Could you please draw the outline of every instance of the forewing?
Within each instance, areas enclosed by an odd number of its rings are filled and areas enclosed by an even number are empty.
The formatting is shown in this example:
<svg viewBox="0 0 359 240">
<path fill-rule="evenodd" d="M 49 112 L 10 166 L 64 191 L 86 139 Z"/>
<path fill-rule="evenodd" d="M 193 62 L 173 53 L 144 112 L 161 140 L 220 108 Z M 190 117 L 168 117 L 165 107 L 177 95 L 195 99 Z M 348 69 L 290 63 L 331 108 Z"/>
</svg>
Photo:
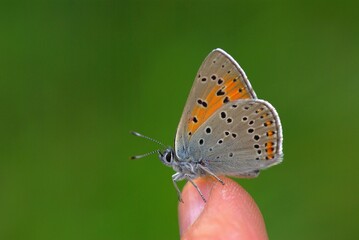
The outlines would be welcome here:
<svg viewBox="0 0 359 240">
<path fill-rule="evenodd" d="M 282 129 L 279 117 L 276 111 L 272 105 L 266 101 L 255 99 L 253 100 L 239 100 L 227 103 L 215 112 L 197 131 L 190 140 L 189 145 L 189 154 L 209 168 L 214 173 L 220 175 L 222 174 L 232 176 L 256 176 L 260 170 L 281 162 L 283 154 L 282 151 Z"/>
<path fill-rule="evenodd" d="M 256 95 L 251 86 L 244 72 L 235 60 L 229 55 L 221 49 L 215 49 L 208 55 L 202 64 L 197 74 L 188 98 L 178 127 L 175 141 L 175 145 L 177 156 L 181 158 L 185 158 L 189 141 L 203 123 L 207 121 L 211 116 L 227 103 L 233 101 L 241 99 L 256 99 Z"/>
</svg>

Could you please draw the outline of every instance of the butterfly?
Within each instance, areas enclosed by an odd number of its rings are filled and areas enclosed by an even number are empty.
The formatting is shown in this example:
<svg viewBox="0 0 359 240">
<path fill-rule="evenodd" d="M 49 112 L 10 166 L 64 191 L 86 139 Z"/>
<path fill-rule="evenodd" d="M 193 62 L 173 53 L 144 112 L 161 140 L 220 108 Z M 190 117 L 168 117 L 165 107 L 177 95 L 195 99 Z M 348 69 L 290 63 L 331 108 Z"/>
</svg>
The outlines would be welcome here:
<svg viewBox="0 0 359 240">
<path fill-rule="evenodd" d="M 282 144 L 283 140 L 281 123 L 277 112 L 271 104 L 264 100 L 258 99 L 245 73 L 236 61 L 222 49 L 214 49 L 205 59 L 200 67 L 196 76 L 177 129 L 174 148 L 165 146 L 160 142 L 136 132 L 132 132 L 134 135 L 148 139 L 164 146 L 165 150 L 158 150 L 142 155 L 131 157 L 137 159 L 151 154 L 156 153 L 163 164 L 173 168 L 176 173 L 171 177 L 179 198 L 182 203 L 181 192 L 176 183 L 181 180 L 188 180 L 196 189 L 205 203 L 207 201 L 193 179 L 203 176 L 211 176 L 223 184 L 225 183 L 217 176 L 223 175 L 250 178 L 257 177 L 261 170 L 280 163 L 283 159 Z"/>
</svg>

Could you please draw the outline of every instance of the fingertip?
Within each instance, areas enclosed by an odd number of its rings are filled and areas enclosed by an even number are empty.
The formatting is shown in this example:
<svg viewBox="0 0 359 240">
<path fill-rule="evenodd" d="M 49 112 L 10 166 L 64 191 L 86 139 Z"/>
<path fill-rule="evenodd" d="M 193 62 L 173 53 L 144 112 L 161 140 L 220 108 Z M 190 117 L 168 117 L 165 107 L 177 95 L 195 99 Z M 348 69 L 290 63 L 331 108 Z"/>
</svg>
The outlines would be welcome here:
<svg viewBox="0 0 359 240">
<path fill-rule="evenodd" d="M 203 179 L 196 181 L 202 191 L 203 186 L 206 193 L 207 202 L 205 205 L 199 195 L 193 187 L 187 184 L 183 192 L 184 204 L 180 204 L 179 209 L 180 232 L 183 239 L 195 239 L 199 238 L 212 239 L 268 239 L 263 218 L 259 209 L 250 195 L 238 184 L 234 181 L 228 178 L 222 177 L 225 185 L 220 184 L 219 182 L 207 179 Z"/>
<path fill-rule="evenodd" d="M 189 181 L 185 186 L 182 191 L 182 198 L 183 202 L 179 204 L 178 208 L 179 216 L 179 226 L 181 235 L 195 222 L 202 212 L 206 204 L 203 200 L 200 195 L 195 188 Z M 208 203 L 208 201 L 210 196 L 210 192 L 213 184 L 213 181 L 209 178 L 199 178 L 194 180 L 194 183 L 198 186 L 205 198 Z"/>
</svg>

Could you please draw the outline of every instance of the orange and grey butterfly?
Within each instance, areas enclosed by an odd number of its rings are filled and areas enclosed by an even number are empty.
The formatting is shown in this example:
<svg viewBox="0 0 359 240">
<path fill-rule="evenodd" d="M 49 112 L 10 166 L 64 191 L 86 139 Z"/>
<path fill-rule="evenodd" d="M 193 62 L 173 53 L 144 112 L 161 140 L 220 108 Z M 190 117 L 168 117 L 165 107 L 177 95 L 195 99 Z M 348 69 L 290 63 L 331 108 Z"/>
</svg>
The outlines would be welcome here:
<svg viewBox="0 0 359 240">
<path fill-rule="evenodd" d="M 173 182 L 181 201 L 181 194 L 176 182 L 185 179 L 191 182 L 205 202 L 203 195 L 198 187 L 192 180 L 200 176 L 209 175 L 222 182 L 218 175 L 226 175 L 238 177 L 258 177 L 259 171 L 281 162 L 283 157 L 282 146 L 282 129 L 279 117 L 274 107 L 267 101 L 258 99 L 244 72 L 235 60 L 221 49 L 215 49 L 207 57 L 202 64 L 197 74 L 185 106 L 177 131 L 175 139 L 175 148 L 168 147 L 163 152 L 157 150 L 160 159 L 164 164 L 173 168 L 177 173 L 172 176 Z M 151 153 L 135 156 L 134 159 L 146 156 Z M 134 134 L 144 138 L 151 139 L 135 132 Z"/>
</svg>

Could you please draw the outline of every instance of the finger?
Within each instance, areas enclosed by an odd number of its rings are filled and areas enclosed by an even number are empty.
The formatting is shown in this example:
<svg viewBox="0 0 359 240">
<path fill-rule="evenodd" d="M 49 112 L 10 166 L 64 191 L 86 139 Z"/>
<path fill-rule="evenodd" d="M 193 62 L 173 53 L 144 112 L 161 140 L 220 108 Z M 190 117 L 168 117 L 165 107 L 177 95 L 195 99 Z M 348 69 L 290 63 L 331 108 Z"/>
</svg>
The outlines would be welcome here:
<svg viewBox="0 0 359 240">
<path fill-rule="evenodd" d="M 179 219 L 181 239 L 268 239 L 263 218 L 259 209 L 254 201 L 248 193 L 238 184 L 229 178 L 221 177 L 225 184 L 223 185 L 217 181 L 210 178 L 201 178 L 195 180 L 208 202 L 204 203 L 194 187 L 187 183 L 182 194 L 184 203 L 179 203 Z"/>
</svg>

